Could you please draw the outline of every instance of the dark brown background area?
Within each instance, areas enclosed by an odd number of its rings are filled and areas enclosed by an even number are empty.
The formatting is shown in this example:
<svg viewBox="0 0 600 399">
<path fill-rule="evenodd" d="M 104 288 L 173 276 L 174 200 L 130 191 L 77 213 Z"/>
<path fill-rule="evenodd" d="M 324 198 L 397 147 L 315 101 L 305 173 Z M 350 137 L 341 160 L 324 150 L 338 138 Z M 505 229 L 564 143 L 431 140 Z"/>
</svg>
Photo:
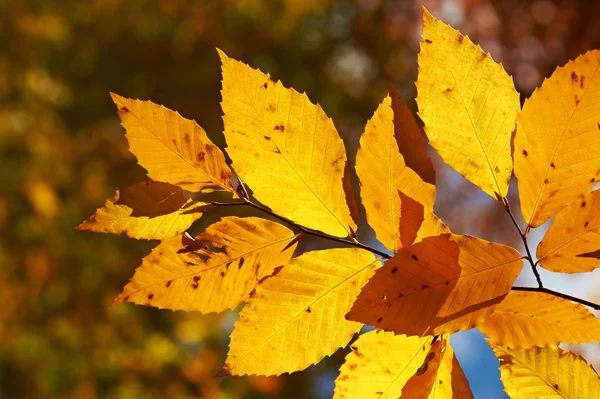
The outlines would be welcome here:
<svg viewBox="0 0 600 399">
<path fill-rule="evenodd" d="M 343 352 L 305 372 L 279 378 L 212 378 L 224 360 L 234 312 L 216 316 L 164 311 L 127 304 L 108 306 L 153 244 L 72 230 L 117 190 L 144 179 L 145 174 L 130 153 L 108 92 L 128 97 L 153 100 L 198 121 L 216 143 L 223 146 L 220 100 L 220 66 L 215 46 L 307 94 L 333 118 L 346 144 L 352 165 L 360 131 L 393 82 L 413 111 L 422 5 L 481 45 L 512 74 L 524 100 L 555 68 L 587 50 L 600 47 L 600 1 L 418 1 L 246 0 L 222 1 L 161 0 L 92 0 L 88 1 L 0 0 L 0 281 L 0 396 L 10 398 L 191 398 L 272 397 L 305 398 L 331 395 L 331 381 L 343 359 Z M 520 247 L 519 241 L 501 207 L 434 158 L 438 172 L 438 200 L 436 211 L 453 230 Z M 363 216 L 361 239 L 373 242 Z M 518 202 L 514 188 L 510 194 L 515 210 Z"/>
</svg>

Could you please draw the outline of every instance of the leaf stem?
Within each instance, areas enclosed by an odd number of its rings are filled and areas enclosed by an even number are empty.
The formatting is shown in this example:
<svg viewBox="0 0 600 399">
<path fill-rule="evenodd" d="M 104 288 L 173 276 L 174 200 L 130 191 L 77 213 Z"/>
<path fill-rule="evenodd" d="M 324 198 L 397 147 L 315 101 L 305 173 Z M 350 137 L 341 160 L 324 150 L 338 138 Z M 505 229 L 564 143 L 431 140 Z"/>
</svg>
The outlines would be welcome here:
<svg viewBox="0 0 600 399">
<path fill-rule="evenodd" d="M 544 288 L 540 275 L 537 269 L 537 262 L 533 263 L 533 259 L 527 240 L 526 235 L 522 231 L 519 226 L 511 210 L 509 202 L 506 197 L 502 199 L 505 209 L 509 215 L 519 234 L 524 244 L 527 255 L 526 259 L 528 259 L 529 263 L 537 281 L 538 285 L 540 289 Z"/>
</svg>

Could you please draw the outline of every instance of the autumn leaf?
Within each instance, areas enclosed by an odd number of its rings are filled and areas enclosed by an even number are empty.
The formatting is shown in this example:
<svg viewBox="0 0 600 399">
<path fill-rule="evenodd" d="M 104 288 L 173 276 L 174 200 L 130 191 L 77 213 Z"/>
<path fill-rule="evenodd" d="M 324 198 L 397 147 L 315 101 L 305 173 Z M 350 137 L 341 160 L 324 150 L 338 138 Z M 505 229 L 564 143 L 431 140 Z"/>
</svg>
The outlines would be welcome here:
<svg viewBox="0 0 600 399">
<path fill-rule="evenodd" d="M 117 192 L 115 196 L 107 200 L 104 206 L 96 211 L 90 218 L 79 225 L 75 229 L 104 233 L 123 235 L 138 239 L 162 239 L 175 236 L 185 231 L 196 220 L 202 216 L 202 210 L 207 204 L 194 201 L 177 187 L 170 184 L 150 181 L 135 184 Z"/>
<path fill-rule="evenodd" d="M 256 217 L 242 218 L 230 216 L 208 227 L 205 232 L 199 235 L 193 244 L 186 247 L 181 236 L 163 240 L 149 255 L 144 258 L 131 280 L 115 300 L 113 304 L 125 301 L 145 305 L 175 310 L 198 311 L 203 313 L 218 312 L 235 308 L 250 295 L 260 280 L 272 274 L 276 268 L 288 262 L 293 254 L 299 236 L 280 224 Z"/>
<path fill-rule="evenodd" d="M 127 132 L 126 136 L 130 146 L 130 151 L 138 158 L 138 163 L 148 171 L 148 176 L 154 180 L 174 184 L 186 190 L 208 192 L 215 190 L 235 192 L 230 182 L 231 172 L 220 149 L 210 141 L 205 132 L 195 121 L 184 118 L 174 111 L 148 101 L 133 100 L 111 93 L 123 125 Z"/>
<path fill-rule="evenodd" d="M 360 146 L 356 159 L 356 171 L 361 183 L 361 199 L 366 211 L 367 220 L 376 233 L 378 240 L 391 251 L 396 252 L 402 248 L 400 233 L 401 221 L 401 193 L 419 202 L 424 208 L 424 220 L 418 235 L 419 239 L 450 232 L 434 214 L 433 209 L 435 198 L 435 186 L 422 180 L 418 174 L 407 166 L 399 149 L 397 137 L 403 135 L 396 128 L 418 129 L 411 115 L 395 109 L 401 109 L 398 96 L 388 95 L 376 110 L 372 118 L 368 121 L 360 140 Z M 425 158 L 412 162 L 426 163 Z M 399 123 L 402 116 L 403 124 Z"/>
<path fill-rule="evenodd" d="M 347 316 L 349 320 L 360 321 L 397 334 L 418 335 L 452 333 L 481 325 L 509 291 L 522 266 L 521 256 L 515 249 L 473 237 L 447 234 L 435 237 L 429 237 L 407 249 L 398 253 L 376 272 L 361 292 Z"/>
<path fill-rule="evenodd" d="M 489 342 L 498 345 L 505 345 L 514 349 L 551 346 L 556 346 L 560 343 L 569 344 L 575 344 L 600 341 L 600 320 L 582 305 L 576 304 L 568 300 L 544 293 L 521 291 L 511 291 L 479 328 L 483 334 L 489 337 Z"/>
<path fill-rule="evenodd" d="M 588 272 L 600 267 L 600 259 L 592 254 L 600 249 L 600 191 L 594 191 L 583 196 L 560 212 L 556 217 L 537 248 L 537 258 L 541 267 L 554 272 L 569 273 Z"/>
<path fill-rule="evenodd" d="M 438 20 L 423 7 L 423 39 L 418 57 L 419 70 L 417 83 L 419 115 L 425 124 L 425 130 L 430 142 L 446 163 L 493 198 L 498 199 L 505 197 L 508 190 L 508 182 L 512 173 L 511 136 L 515 128 L 515 120 L 520 107 L 519 96 L 514 87 L 513 81 L 500 64 L 493 61 L 491 56 L 458 31 Z"/>
<path fill-rule="evenodd" d="M 355 248 L 333 249 L 308 252 L 294 259 L 276 274 L 259 285 L 247 304 L 241 312 L 230 338 L 230 348 L 223 370 L 223 374 L 236 375 L 248 374 L 273 375 L 302 370 L 328 356 L 347 344 L 355 333 L 359 332 L 363 324 L 346 320 L 344 316 L 365 283 L 373 274 L 379 263 L 370 252 Z"/>
<path fill-rule="evenodd" d="M 517 350 L 491 344 L 492 349 L 500 361 L 501 378 L 507 393 L 514 399 L 545 398 L 585 399 L 598 398 L 600 394 L 600 379 L 595 371 L 582 357 L 556 347 L 525 349 Z"/>
<path fill-rule="evenodd" d="M 600 98 L 597 94 L 600 83 L 600 76 L 597 72 L 600 66 L 600 51 L 596 50 L 587 53 L 559 68 L 526 100 L 517 120 L 517 128 L 514 144 L 515 174 L 518 180 L 521 208 L 525 221 L 532 227 L 538 227 L 564 207 L 592 189 L 600 177 Z"/>
<path fill-rule="evenodd" d="M 337 237 L 353 236 L 358 226 L 350 213 L 356 213 L 354 199 L 350 190 L 345 148 L 331 119 L 327 117 L 321 107 L 310 102 L 306 95 L 284 87 L 281 82 L 273 82 L 269 76 L 238 61 L 229 58 L 219 50 L 222 63 L 223 82 L 222 95 L 223 118 L 227 143 L 227 153 L 231 157 L 235 171 L 252 189 L 254 197 L 278 214 L 309 228 L 322 231 Z"/>
<path fill-rule="evenodd" d="M 369 398 L 437 399 L 456 397 L 466 399 L 473 397 L 466 379 L 448 342 L 448 335 L 435 340 L 431 336 L 421 337 L 398 335 L 388 332 L 371 331 L 360 336 L 356 342 L 352 344 L 352 351 L 346 357 L 345 363 L 340 367 L 340 373 L 335 382 L 334 399 Z"/>
</svg>

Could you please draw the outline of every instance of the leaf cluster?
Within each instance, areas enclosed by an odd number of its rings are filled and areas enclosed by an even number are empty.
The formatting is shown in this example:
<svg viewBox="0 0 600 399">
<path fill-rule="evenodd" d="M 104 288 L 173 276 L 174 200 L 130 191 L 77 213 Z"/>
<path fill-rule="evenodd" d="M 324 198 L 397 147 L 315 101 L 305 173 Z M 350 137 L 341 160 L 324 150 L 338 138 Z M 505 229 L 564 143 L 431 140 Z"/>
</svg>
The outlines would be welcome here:
<svg viewBox="0 0 600 399">
<path fill-rule="evenodd" d="M 219 51 L 222 63 L 222 102 L 224 130 L 231 167 L 200 125 L 163 106 L 113 95 L 131 150 L 152 179 L 121 190 L 78 229 L 161 241 L 143 261 L 114 303 L 128 302 L 175 310 L 218 312 L 244 305 L 230 338 L 230 348 L 221 375 L 278 375 L 303 370 L 349 344 L 365 324 L 376 327 L 353 342 L 336 382 L 335 398 L 469 398 L 473 394 L 449 343 L 449 335 L 460 330 L 479 328 L 498 357 L 506 392 L 516 398 L 559 396 L 570 398 L 596 397 L 600 389 L 599 375 L 582 358 L 558 348 L 559 343 L 572 344 L 600 341 L 600 321 L 583 305 L 599 306 L 543 287 L 537 267 L 564 273 L 589 272 L 600 266 L 600 205 L 596 206 L 598 191 L 591 191 L 600 177 L 600 51 L 589 52 L 555 71 L 521 107 L 512 79 L 500 65 L 467 37 L 424 10 L 416 99 L 429 143 L 450 166 L 505 207 L 526 247 L 526 256 L 510 247 L 471 236 L 454 234 L 434 213 L 435 173 L 413 115 L 393 87 L 366 124 L 356 156 L 356 172 L 360 182 L 360 197 L 369 224 L 391 256 L 361 243 L 357 226 L 358 208 L 353 197 L 345 147 L 331 119 L 305 96 Z M 272 218 L 226 216 L 193 239 L 185 230 L 213 207 L 253 206 Z M 521 208 L 527 227 L 521 231 L 506 198 L 512 173 L 517 177 Z M 307 234 L 331 241 L 332 248 L 295 254 L 298 243 Z M 554 216 L 554 220 L 532 258 L 526 235 Z M 526 260 L 538 279 L 538 287 L 513 287 Z M 212 191 L 224 192 L 229 198 L 225 203 L 205 200 Z"/>
</svg>

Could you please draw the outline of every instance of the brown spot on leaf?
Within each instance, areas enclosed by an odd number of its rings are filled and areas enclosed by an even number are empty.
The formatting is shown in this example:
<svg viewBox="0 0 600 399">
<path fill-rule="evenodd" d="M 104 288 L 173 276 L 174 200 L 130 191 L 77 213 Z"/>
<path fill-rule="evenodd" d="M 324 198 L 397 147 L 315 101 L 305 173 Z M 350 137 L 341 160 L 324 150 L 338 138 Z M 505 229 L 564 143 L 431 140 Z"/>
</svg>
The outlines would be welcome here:
<svg viewBox="0 0 600 399">
<path fill-rule="evenodd" d="M 268 141 L 269 141 L 272 139 L 268 136 L 264 136 L 264 139 Z"/>
<path fill-rule="evenodd" d="M 575 105 L 578 106 L 580 102 L 580 100 L 578 96 L 576 95 L 574 99 L 575 101 Z"/>
<path fill-rule="evenodd" d="M 187 135 L 184 135 L 183 139 L 186 144 L 188 144 L 192 141 L 191 140 L 190 136 L 186 134 Z"/>
<path fill-rule="evenodd" d="M 381 317 L 380 316 L 377 320 L 378 323 L 381 323 L 383 318 Z"/>
<path fill-rule="evenodd" d="M 195 290 L 198 289 L 199 285 L 198 283 L 194 283 L 190 286 Z"/>
<path fill-rule="evenodd" d="M 464 36 L 460 34 L 459 35 L 457 38 L 457 40 L 458 44 L 462 44 L 464 39 Z"/>
<path fill-rule="evenodd" d="M 170 280 L 166 282 L 166 287 L 170 287 L 170 286 L 172 283 L 172 281 Z"/>
<path fill-rule="evenodd" d="M 430 44 L 432 43 L 432 41 L 428 39 L 425 39 L 424 42 Z"/>
<path fill-rule="evenodd" d="M 489 55 L 487 53 L 483 52 L 482 53 L 479 58 L 478 61 L 479 62 L 480 62 L 486 59 Z"/>
<path fill-rule="evenodd" d="M 446 281 L 445 284 L 447 287 L 449 285 L 450 281 Z"/>
<path fill-rule="evenodd" d="M 558 384 L 554 384 L 554 388 L 558 390 L 559 388 Z"/>
<path fill-rule="evenodd" d="M 582 202 L 581 206 L 583 209 L 586 205 L 586 202 L 584 202 L 586 201 Z"/>
<path fill-rule="evenodd" d="M 152 300 L 154 298 L 154 294 L 149 294 L 148 296 L 148 300 Z"/>
<path fill-rule="evenodd" d="M 591 183 L 595 182 L 595 177 L 592 177 L 590 180 Z"/>
<path fill-rule="evenodd" d="M 276 125 L 274 128 L 274 130 L 284 132 L 285 130 L 285 126 L 281 124 L 280 125 Z"/>
<path fill-rule="evenodd" d="M 392 271 L 390 272 L 393 274 L 395 274 L 398 270 L 398 268 L 397 267 L 393 267 Z"/>
<path fill-rule="evenodd" d="M 194 276 L 193 279 L 194 282 L 196 283 L 201 280 L 201 277 L 199 276 Z"/>
<path fill-rule="evenodd" d="M 276 111 L 276 107 L 272 104 L 271 104 L 267 107 L 267 111 L 271 112 L 275 112 Z"/>
<path fill-rule="evenodd" d="M 454 89 L 450 88 L 446 88 L 442 93 L 443 95 L 448 96 L 449 94 L 450 93 L 454 91 Z"/>
<path fill-rule="evenodd" d="M 205 158 L 205 153 L 203 152 L 199 152 L 198 155 L 198 161 L 203 162 Z"/>
<path fill-rule="evenodd" d="M 268 85 L 268 82 L 266 82 L 261 86 L 263 89 L 267 89 Z"/>
<path fill-rule="evenodd" d="M 528 156 L 528 152 L 525 150 L 522 151 L 522 152 L 524 156 Z"/>
<path fill-rule="evenodd" d="M 496 165 L 494 169 L 495 173 L 500 173 L 500 168 L 497 166 Z"/>
<path fill-rule="evenodd" d="M 571 78 L 572 82 L 578 82 L 579 80 L 579 78 L 577 74 L 573 71 L 571 75 Z"/>
<path fill-rule="evenodd" d="M 355 364 L 351 364 L 350 366 L 349 364 L 349 369 L 351 370 L 355 370 L 357 367 L 357 365 Z"/>
<path fill-rule="evenodd" d="M 412 254 L 411 257 L 416 261 L 418 261 L 419 260 L 417 256 L 414 254 Z"/>
<path fill-rule="evenodd" d="M 555 164 L 552 162 L 550 165 L 552 169 L 555 169 Z"/>
<path fill-rule="evenodd" d="M 223 271 L 220 273 L 221 277 L 224 277 L 225 276 L 225 272 Z"/>
<path fill-rule="evenodd" d="M 422 289 L 427 289 L 430 287 L 427 285 L 422 285 Z"/>
<path fill-rule="evenodd" d="M 547 180 L 546 178 L 544 181 L 544 184 L 548 184 L 549 182 L 548 178 Z"/>
<path fill-rule="evenodd" d="M 129 294 L 127 297 L 126 295 L 123 299 L 123 301 L 128 301 L 130 297 Z"/>
<path fill-rule="evenodd" d="M 306 310 L 307 313 L 311 313 L 312 312 L 310 307 L 309 306 Z"/>
</svg>

